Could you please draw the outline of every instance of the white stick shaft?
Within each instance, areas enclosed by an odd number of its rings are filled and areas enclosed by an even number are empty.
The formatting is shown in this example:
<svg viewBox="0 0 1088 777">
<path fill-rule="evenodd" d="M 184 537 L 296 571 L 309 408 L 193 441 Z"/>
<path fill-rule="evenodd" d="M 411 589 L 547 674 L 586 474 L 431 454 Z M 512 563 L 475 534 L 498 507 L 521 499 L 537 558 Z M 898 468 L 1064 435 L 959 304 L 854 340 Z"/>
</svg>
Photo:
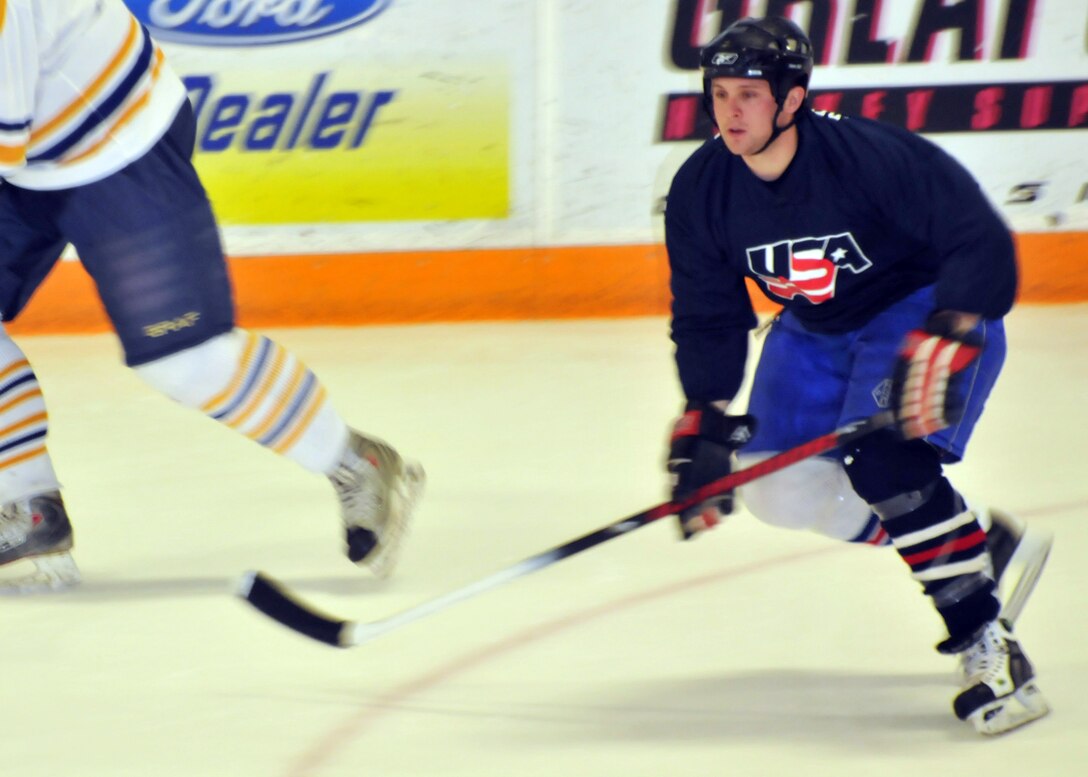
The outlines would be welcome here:
<svg viewBox="0 0 1088 777">
<path fill-rule="evenodd" d="M 555 553 L 543 553 L 501 570 L 465 586 L 381 620 L 366 623 L 358 622 L 351 623 L 347 642 L 352 645 L 361 644 L 410 623 L 438 612 L 448 607 L 535 571 L 540 568 L 554 562 Z"/>
</svg>

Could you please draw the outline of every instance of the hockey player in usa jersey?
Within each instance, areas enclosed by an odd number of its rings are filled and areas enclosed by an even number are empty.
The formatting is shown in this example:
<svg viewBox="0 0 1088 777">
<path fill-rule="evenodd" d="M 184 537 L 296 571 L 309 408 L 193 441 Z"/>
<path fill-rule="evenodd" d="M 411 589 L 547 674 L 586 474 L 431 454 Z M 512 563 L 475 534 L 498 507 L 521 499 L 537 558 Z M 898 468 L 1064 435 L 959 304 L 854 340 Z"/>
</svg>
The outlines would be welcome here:
<svg viewBox="0 0 1088 777">
<path fill-rule="evenodd" d="M 676 499 L 730 472 L 733 453 L 745 465 L 891 407 L 897 427 L 872 433 L 829 457 L 810 460 L 749 484 L 740 493 L 753 515 L 777 526 L 813 529 L 842 540 L 894 545 L 949 629 L 939 651 L 959 656 L 965 685 L 953 702 L 955 714 L 985 734 L 1001 733 L 1040 717 L 1049 711 L 1012 627 L 1045 562 L 1052 540 L 1000 511 L 970 508 L 944 475 L 944 465 L 960 460 L 1006 353 L 1002 319 L 1014 303 L 1017 275 L 1012 237 L 969 173 L 938 147 L 911 133 L 872 121 L 814 113 L 805 104 L 814 55 L 803 30 L 784 18 L 737 21 L 701 51 L 706 106 L 720 132 L 683 163 L 669 190 L 665 220 L 673 299 L 672 333 L 678 374 L 688 404 L 673 429 L 668 464 Z M 753 378 L 746 415 L 728 413 L 745 377 L 749 331 L 757 324 L 745 279 L 783 308 L 769 328 Z M 685 539 L 712 526 L 733 508 L 728 493 L 678 516 Z"/>
<path fill-rule="evenodd" d="M 126 362 L 151 386 L 329 479 L 339 500 L 349 558 L 380 575 L 389 574 L 423 480 L 422 468 L 405 460 L 390 445 L 349 428 L 331 404 L 319 379 L 292 354 L 271 340 L 235 326 L 232 291 L 213 213 L 190 159 L 195 143 L 194 115 L 181 82 L 170 70 L 162 51 L 120 0 L 7 0 L 0 3 L 0 308 L 3 322 L 14 320 L 70 242 L 93 279 L 123 348 Z M 37 567 L 32 574 L 0 581 L 0 587 L 22 590 L 70 585 L 80 579 L 71 555 L 72 531 L 46 445 L 47 413 L 37 379 L 23 353 L 0 324 L 0 567 L 29 558 Z"/>
</svg>

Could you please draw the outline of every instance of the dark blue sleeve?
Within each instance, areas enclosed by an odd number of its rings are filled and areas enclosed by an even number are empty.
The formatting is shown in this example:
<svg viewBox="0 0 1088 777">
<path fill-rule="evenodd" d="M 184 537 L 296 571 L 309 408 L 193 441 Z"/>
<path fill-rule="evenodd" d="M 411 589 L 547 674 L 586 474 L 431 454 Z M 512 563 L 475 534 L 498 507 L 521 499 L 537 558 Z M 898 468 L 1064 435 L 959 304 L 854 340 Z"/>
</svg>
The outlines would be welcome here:
<svg viewBox="0 0 1088 777">
<path fill-rule="evenodd" d="M 943 258 L 939 273 L 936 295 L 938 309 L 955 310 L 978 314 L 988 319 L 998 319 L 1007 314 L 1013 306 L 1017 288 L 1017 268 L 1015 246 L 1010 231 L 969 172 L 945 152 L 938 150 L 934 157 L 934 173 L 930 189 L 934 200 L 930 226 L 933 244 Z"/>
<path fill-rule="evenodd" d="M 938 146 L 916 136 L 909 157 L 899 160 L 897 173 L 889 178 L 897 184 L 886 188 L 886 206 L 912 233 L 921 237 L 928 243 L 939 264 L 937 268 L 936 303 L 938 308 L 974 313 L 988 319 L 998 319 L 1008 313 L 1014 302 L 1017 286 L 1017 267 L 1015 249 L 1011 233 L 970 172 Z"/>
<path fill-rule="evenodd" d="M 672 311 L 671 336 L 676 347 L 675 358 L 681 386 L 687 399 L 705 401 L 730 400 L 735 397 L 743 381 L 748 349 L 748 332 L 757 322 L 743 276 L 732 269 L 714 246 L 705 223 L 705 198 L 687 184 L 682 172 L 674 180 L 666 206 L 665 223 L 666 244 L 671 272 Z"/>
</svg>

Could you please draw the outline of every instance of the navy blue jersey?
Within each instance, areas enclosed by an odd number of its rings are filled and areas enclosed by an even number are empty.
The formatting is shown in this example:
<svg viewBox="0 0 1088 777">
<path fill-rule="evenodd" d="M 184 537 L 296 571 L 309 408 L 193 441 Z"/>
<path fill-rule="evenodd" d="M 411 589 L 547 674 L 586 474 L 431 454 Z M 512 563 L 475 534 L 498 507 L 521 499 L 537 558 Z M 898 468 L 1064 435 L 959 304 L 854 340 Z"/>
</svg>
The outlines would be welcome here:
<svg viewBox="0 0 1088 777">
<path fill-rule="evenodd" d="M 936 285 L 936 308 L 975 313 L 989 319 L 1001 318 L 1011 309 L 1016 289 L 1015 252 L 1010 232 L 969 173 L 938 146 L 906 130 L 862 118 L 846 118 L 807 111 L 798 116 L 798 150 L 786 172 L 774 182 L 762 181 L 716 137 L 703 144 L 677 171 L 668 196 L 665 220 L 673 299 L 672 331 L 681 383 L 689 399 L 732 399 L 742 382 L 747 350 L 747 331 L 757 323 L 743 278 L 752 277 L 768 298 L 793 312 L 809 331 L 836 334 L 857 330 L 879 312 L 924 286 Z"/>
</svg>

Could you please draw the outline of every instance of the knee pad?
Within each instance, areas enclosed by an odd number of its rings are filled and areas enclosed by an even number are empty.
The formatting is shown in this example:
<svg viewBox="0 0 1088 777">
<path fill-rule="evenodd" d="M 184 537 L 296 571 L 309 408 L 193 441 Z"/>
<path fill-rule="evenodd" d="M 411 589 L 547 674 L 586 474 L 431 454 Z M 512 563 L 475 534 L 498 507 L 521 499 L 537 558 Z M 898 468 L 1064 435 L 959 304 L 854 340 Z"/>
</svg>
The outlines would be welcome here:
<svg viewBox="0 0 1088 777">
<path fill-rule="evenodd" d="M 866 436 L 853 445 L 844 457 L 845 470 L 855 490 L 869 504 L 893 539 L 963 513 L 967 510 L 964 500 L 943 475 L 940 452 L 922 440 L 903 441 L 895 432 L 885 430 Z"/>
<path fill-rule="evenodd" d="M 855 540 L 869 522 L 872 511 L 853 489 L 840 462 L 821 458 L 812 458 L 758 479 L 738 489 L 745 506 L 759 520 L 781 528 L 811 530 L 832 538 L 847 541 Z M 738 454 L 738 461 L 741 467 L 749 466 L 768 456 Z"/>
<path fill-rule="evenodd" d="M 867 504 L 874 505 L 896 497 L 925 489 L 942 477 L 941 454 L 924 440 L 903 441 L 895 431 L 881 430 L 867 435 L 848 447 L 843 457 L 845 471 L 855 491 Z"/>
<path fill-rule="evenodd" d="M 198 408 L 224 389 L 236 374 L 249 339 L 241 330 L 234 330 L 228 333 L 214 337 L 198 345 L 156 360 L 134 367 L 134 372 L 147 384 L 185 406 Z"/>
</svg>

